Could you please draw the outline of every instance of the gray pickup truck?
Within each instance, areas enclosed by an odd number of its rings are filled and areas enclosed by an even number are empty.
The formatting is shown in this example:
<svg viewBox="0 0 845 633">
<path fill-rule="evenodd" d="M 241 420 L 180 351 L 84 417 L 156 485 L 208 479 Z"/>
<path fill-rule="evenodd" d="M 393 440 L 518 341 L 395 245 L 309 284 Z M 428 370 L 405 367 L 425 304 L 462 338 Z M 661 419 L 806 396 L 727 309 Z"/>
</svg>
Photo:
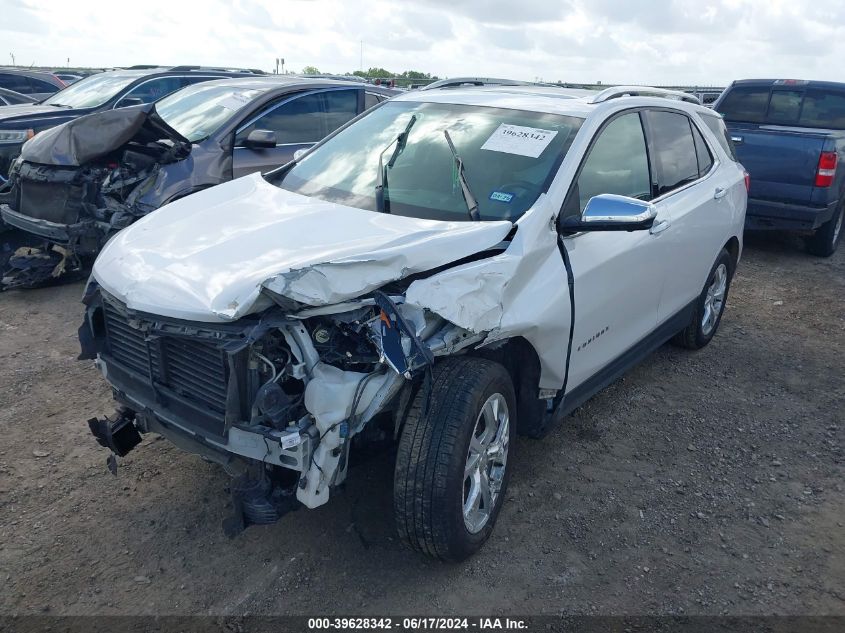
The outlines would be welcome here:
<svg viewBox="0 0 845 633">
<path fill-rule="evenodd" d="M 845 83 L 799 80 L 735 80 L 721 95 L 714 107 L 724 118 L 738 158 L 751 176 L 746 217 L 746 229 L 798 230 L 808 235 L 807 248 L 810 253 L 823 257 L 832 256 L 842 238 L 843 217 L 845 213 L 845 104 Z"/>
</svg>

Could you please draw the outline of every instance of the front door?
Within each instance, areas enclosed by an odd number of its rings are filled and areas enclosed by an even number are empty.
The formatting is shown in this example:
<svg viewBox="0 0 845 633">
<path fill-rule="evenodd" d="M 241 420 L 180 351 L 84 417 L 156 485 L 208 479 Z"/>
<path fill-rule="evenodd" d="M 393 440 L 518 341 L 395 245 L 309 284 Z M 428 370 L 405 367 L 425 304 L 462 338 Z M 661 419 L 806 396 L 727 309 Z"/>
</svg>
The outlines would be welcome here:
<svg viewBox="0 0 845 633">
<path fill-rule="evenodd" d="M 666 267 L 656 243 L 662 236 L 648 231 L 626 232 L 587 232 L 563 238 L 571 261 L 575 282 L 575 324 L 572 345 L 568 391 L 579 386 L 647 336 L 657 326 L 657 313 Z M 598 134 L 567 197 L 563 214 L 581 214 L 589 199 L 596 195 L 608 193 L 648 200 L 652 198 L 652 183 L 643 125 L 638 111 L 616 115 Z M 661 221 L 659 214 L 655 224 Z"/>
</svg>

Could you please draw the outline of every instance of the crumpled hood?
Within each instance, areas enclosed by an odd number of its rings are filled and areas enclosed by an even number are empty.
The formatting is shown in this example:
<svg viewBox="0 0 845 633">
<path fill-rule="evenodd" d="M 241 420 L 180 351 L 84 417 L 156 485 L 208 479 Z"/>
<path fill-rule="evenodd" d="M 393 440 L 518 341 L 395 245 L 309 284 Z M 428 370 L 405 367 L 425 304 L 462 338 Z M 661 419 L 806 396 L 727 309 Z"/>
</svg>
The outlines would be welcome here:
<svg viewBox="0 0 845 633">
<path fill-rule="evenodd" d="M 375 213 L 288 192 L 266 182 L 260 175 L 254 174 L 186 197 L 159 209 L 116 235 L 101 251 L 92 273 L 101 286 L 132 309 L 180 319 L 211 322 L 233 320 L 267 306 L 266 301 L 260 301 L 262 286 L 293 300 L 314 306 L 331 304 L 354 298 L 395 280 L 453 262 L 500 243 L 512 228 L 511 222 L 442 222 Z"/>
<path fill-rule="evenodd" d="M 144 125 L 149 126 L 148 135 L 160 138 L 168 138 L 175 142 L 189 144 L 187 140 L 154 114 L 153 104 L 142 105 L 98 112 L 77 118 L 39 133 L 23 145 L 21 155 L 25 161 L 47 165 L 78 167 L 115 151 L 135 137 Z"/>
</svg>

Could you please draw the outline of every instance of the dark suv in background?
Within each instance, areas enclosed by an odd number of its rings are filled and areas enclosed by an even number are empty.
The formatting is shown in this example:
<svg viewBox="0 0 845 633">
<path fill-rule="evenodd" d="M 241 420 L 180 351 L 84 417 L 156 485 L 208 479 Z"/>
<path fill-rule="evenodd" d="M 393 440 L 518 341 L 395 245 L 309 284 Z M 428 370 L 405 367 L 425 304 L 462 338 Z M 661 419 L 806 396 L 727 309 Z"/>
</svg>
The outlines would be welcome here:
<svg viewBox="0 0 845 633">
<path fill-rule="evenodd" d="M 22 144 L 29 138 L 41 131 L 90 113 L 153 102 L 188 85 L 203 81 L 232 77 L 262 75 L 263 71 L 255 70 L 208 68 L 193 66 L 159 67 L 142 66 L 99 73 L 80 80 L 54 94 L 38 104 L 3 107 L 0 111 L 0 183 L 5 181 L 12 161 L 19 155 Z"/>
<path fill-rule="evenodd" d="M 6 68 L 0 68 L 0 88 L 13 91 L 31 97 L 35 101 L 41 100 L 64 88 L 67 84 L 54 74 L 48 72 Z"/>
</svg>

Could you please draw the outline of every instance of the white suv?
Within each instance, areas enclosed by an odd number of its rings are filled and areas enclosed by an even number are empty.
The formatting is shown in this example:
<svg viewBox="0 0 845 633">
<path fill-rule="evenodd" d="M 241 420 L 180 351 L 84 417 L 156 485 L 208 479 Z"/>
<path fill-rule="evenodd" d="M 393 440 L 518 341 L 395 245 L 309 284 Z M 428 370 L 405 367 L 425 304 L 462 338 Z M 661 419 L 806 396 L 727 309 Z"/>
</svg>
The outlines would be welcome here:
<svg viewBox="0 0 845 633">
<path fill-rule="evenodd" d="M 396 520 L 400 536 L 415 549 L 445 560 L 459 560 L 471 554 L 489 537 L 504 499 L 516 431 L 536 437 L 669 338 L 692 350 L 706 346 L 717 330 L 741 249 L 748 180 L 733 156 L 721 117 L 685 94 L 640 88 L 611 88 L 598 93 L 547 87 L 502 86 L 447 89 L 403 94 L 357 118 L 293 163 L 268 174 L 247 176 L 169 204 L 118 234 L 101 252 L 85 295 L 86 319 L 80 333 L 84 357 L 94 358 L 121 406 L 113 417 L 88 421 L 99 442 L 121 457 L 151 431 L 224 466 L 232 475 L 234 515 L 224 526 L 233 534 L 249 524 L 270 523 L 295 506 L 320 507 L 346 478 L 349 462 L 366 443 L 398 441 L 394 488 Z"/>
</svg>

